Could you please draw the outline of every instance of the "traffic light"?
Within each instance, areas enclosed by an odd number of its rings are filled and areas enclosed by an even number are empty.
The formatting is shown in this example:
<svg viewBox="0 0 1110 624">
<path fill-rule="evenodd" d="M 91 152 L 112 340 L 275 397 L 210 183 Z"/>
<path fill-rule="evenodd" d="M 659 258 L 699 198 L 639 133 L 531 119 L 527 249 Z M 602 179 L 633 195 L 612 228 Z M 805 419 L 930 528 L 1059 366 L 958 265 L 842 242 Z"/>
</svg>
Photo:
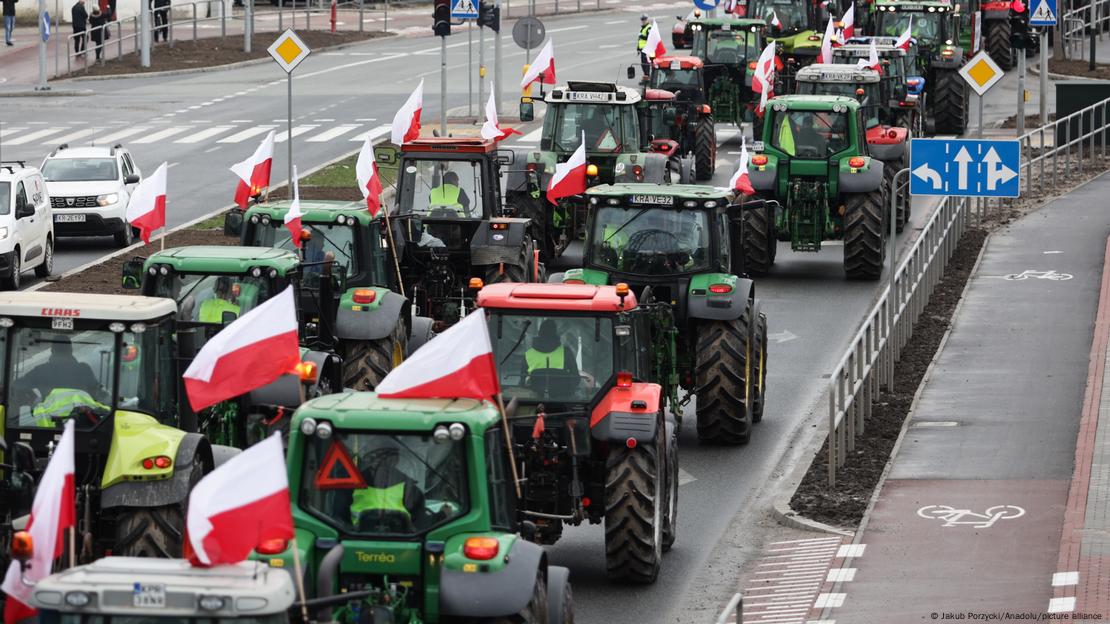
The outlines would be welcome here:
<svg viewBox="0 0 1110 624">
<path fill-rule="evenodd" d="M 433 21 L 433 31 L 435 36 L 445 37 L 451 35 L 451 0 L 435 0 L 434 4 Z"/>
<path fill-rule="evenodd" d="M 500 26 L 500 11 L 499 7 L 490 2 L 482 2 L 479 5 L 479 11 L 478 26 L 489 28 L 495 32 L 499 32 Z"/>
<path fill-rule="evenodd" d="M 1034 49 L 1038 47 L 1039 43 L 1039 39 L 1036 33 L 1031 31 L 1026 20 L 1027 15 L 1023 12 L 1017 12 L 1011 11 L 1010 20 L 1011 31 L 1010 38 L 1011 47 L 1017 50 Z"/>
</svg>

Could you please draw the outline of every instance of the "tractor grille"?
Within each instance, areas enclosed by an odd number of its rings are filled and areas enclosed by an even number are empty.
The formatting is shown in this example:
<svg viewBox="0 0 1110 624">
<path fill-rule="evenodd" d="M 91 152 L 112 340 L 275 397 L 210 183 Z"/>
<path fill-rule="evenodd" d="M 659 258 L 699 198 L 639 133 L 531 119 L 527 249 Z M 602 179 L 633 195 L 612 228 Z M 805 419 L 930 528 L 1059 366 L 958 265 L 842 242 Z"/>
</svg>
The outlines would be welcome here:
<svg viewBox="0 0 1110 624">
<path fill-rule="evenodd" d="M 79 196 L 77 197 L 51 197 L 51 202 L 52 208 L 57 209 L 86 208 L 91 208 L 98 207 L 97 196 Z"/>
</svg>

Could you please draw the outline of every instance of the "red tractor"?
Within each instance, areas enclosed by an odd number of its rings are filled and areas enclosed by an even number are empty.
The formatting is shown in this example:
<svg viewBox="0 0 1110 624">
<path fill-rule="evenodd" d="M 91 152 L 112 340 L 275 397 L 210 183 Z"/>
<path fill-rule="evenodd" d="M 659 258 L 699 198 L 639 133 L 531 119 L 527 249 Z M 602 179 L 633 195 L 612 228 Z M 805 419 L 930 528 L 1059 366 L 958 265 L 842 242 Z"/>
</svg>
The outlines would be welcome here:
<svg viewBox="0 0 1110 624">
<path fill-rule="evenodd" d="M 701 58 L 690 56 L 667 56 L 654 59 L 649 85 L 644 94 L 644 99 L 649 105 L 647 109 L 650 118 L 648 131 L 654 141 L 669 139 L 675 142 L 677 155 L 693 158 L 694 179 L 703 181 L 711 179 L 715 171 L 717 147 L 713 112 L 709 103 L 704 74 L 704 64 Z"/>
</svg>

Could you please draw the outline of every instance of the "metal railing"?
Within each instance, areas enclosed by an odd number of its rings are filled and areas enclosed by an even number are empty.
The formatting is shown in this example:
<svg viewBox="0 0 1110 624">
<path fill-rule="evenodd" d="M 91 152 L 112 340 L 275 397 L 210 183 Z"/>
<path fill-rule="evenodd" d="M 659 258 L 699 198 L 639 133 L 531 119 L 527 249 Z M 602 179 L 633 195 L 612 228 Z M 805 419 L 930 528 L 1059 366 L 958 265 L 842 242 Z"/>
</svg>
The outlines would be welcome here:
<svg viewBox="0 0 1110 624">
<path fill-rule="evenodd" d="M 1063 38 L 1064 59 L 1083 59 L 1088 49 L 1087 38 L 1093 28 L 1100 40 L 1110 29 L 1110 0 L 1089 0 L 1089 4 L 1072 8 L 1061 15 L 1060 22 L 1060 33 Z"/>
<path fill-rule="evenodd" d="M 1058 191 L 1071 172 L 1083 175 L 1084 161 L 1094 157 L 1105 158 L 1107 149 L 1107 129 L 1110 125 L 1110 98 L 1058 119 L 1050 124 L 1030 131 L 1018 137 L 1022 153 L 1021 172 L 1022 192 L 1027 194 L 1034 191 L 1041 193 Z"/>
</svg>

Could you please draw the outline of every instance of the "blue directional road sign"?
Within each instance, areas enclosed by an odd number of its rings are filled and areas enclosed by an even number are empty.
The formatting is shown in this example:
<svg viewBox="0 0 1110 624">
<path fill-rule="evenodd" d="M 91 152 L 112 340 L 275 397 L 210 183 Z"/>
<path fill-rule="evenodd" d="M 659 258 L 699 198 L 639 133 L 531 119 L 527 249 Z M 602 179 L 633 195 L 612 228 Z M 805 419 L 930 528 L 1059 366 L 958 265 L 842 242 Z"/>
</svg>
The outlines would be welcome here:
<svg viewBox="0 0 1110 624">
<path fill-rule="evenodd" d="M 1017 140 L 918 139 L 911 139 L 910 186 L 910 195 L 993 197 L 1018 197 L 1020 193 L 1020 148 Z"/>
<path fill-rule="evenodd" d="M 1031 0 L 1034 5 L 1030 14 L 1030 19 L 1029 24 L 1033 26 L 1053 26 L 1057 24 L 1057 0 Z"/>
<path fill-rule="evenodd" d="M 451 5 L 451 19 L 477 19 L 479 16 L 478 0 L 452 0 Z"/>
<path fill-rule="evenodd" d="M 694 0 L 695 6 L 700 9 L 705 11 L 714 10 L 719 4 L 720 0 Z"/>
</svg>

